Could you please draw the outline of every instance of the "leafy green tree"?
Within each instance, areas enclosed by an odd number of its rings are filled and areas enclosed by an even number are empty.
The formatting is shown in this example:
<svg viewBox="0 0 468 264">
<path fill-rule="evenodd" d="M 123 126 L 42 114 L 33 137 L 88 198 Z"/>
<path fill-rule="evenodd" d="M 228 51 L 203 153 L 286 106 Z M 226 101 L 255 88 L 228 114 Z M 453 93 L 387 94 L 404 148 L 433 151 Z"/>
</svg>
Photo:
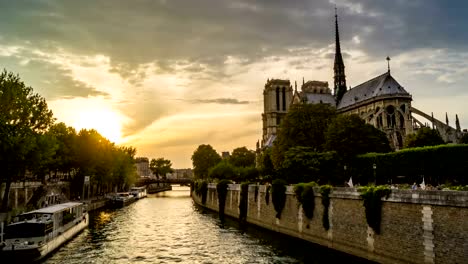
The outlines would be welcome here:
<svg viewBox="0 0 468 264">
<path fill-rule="evenodd" d="M 446 144 L 445 143 L 437 130 L 429 128 L 430 127 L 422 127 L 414 134 L 408 135 L 405 141 L 405 147 L 410 148 L 414 147 L 433 146 L 437 145 Z"/>
<path fill-rule="evenodd" d="M 276 169 L 280 168 L 284 159 L 284 154 L 289 148 L 298 146 L 309 147 L 318 152 L 324 151 L 325 132 L 330 122 L 336 115 L 336 110 L 327 104 L 294 104 L 291 108 L 281 124 L 272 151 L 272 160 Z"/>
<path fill-rule="evenodd" d="M 256 156 L 254 151 L 250 150 L 249 150 L 245 147 L 240 147 L 235 149 L 234 149 L 230 158 L 229 157 L 229 162 L 235 166 L 238 167 L 244 167 L 255 166 L 255 160 Z"/>
<path fill-rule="evenodd" d="M 195 177 L 203 179 L 208 177 L 209 168 L 213 167 L 221 161 L 220 155 L 214 150 L 212 146 L 208 144 L 209 145 L 202 144 L 201 146 L 200 144 L 191 157 L 193 165 Z"/>
<path fill-rule="evenodd" d="M 135 160 L 134 158 L 136 153 L 136 149 L 132 147 L 126 147 L 122 146 L 114 149 L 114 153 L 115 163 L 113 173 L 113 183 L 117 185 L 119 190 L 127 190 L 136 182 L 137 178 L 137 174 L 135 166 Z"/>
<path fill-rule="evenodd" d="M 28 159 L 34 151 L 41 151 L 36 145 L 36 135 L 45 133 L 54 120 L 52 112 L 48 108 L 46 101 L 39 95 L 34 93 L 32 88 L 27 86 L 20 80 L 19 76 L 4 70 L 0 75 L 0 165 L 2 172 L 0 175 L 0 179 L 6 183 L 5 191 L 0 210 L 5 211 L 7 209 L 9 193 L 12 181 L 20 179 L 25 173 L 28 163 Z"/>
<path fill-rule="evenodd" d="M 163 158 L 158 158 L 156 159 L 152 159 L 150 162 L 150 170 L 155 174 L 158 179 L 159 179 L 161 175 L 164 179 L 165 178 L 167 173 L 169 173 L 173 172 L 172 167 L 171 169 L 172 164 L 170 160 L 167 160 Z"/>
<path fill-rule="evenodd" d="M 58 148 L 57 140 L 52 136 L 48 133 L 44 134 L 35 134 L 35 142 L 33 150 L 29 153 L 27 165 L 28 165 L 28 170 L 37 178 L 44 182 L 46 181 L 46 175 L 49 175 L 51 170 L 53 169 L 54 159 L 56 152 Z"/>
<path fill-rule="evenodd" d="M 336 182 L 338 181 L 336 172 L 335 171 L 338 166 L 338 160 L 335 152 L 325 152 L 319 153 L 314 151 L 314 149 L 309 147 L 292 147 L 285 154 L 285 158 L 281 171 L 282 179 L 286 180 L 289 183 L 311 182 L 312 181 L 321 183 Z"/>
<path fill-rule="evenodd" d="M 460 140 L 460 143 L 464 144 L 468 144 L 468 133 L 464 133 Z"/>
<path fill-rule="evenodd" d="M 345 162 L 350 160 L 354 156 L 370 152 L 389 152 L 391 149 L 385 133 L 366 123 L 359 116 L 352 114 L 354 115 L 342 115 L 335 118 L 328 127 L 325 136 L 325 149 L 329 151 L 336 151 L 338 154 Z"/>
<path fill-rule="evenodd" d="M 239 182 L 257 182 L 260 174 L 259 175 L 259 170 L 253 166 L 248 166 L 250 167 L 238 167 L 237 170 L 237 174 L 236 181 Z"/>
<path fill-rule="evenodd" d="M 263 182 L 264 181 L 271 182 L 272 179 L 275 178 L 276 173 L 271 157 L 271 149 L 269 148 L 263 151 L 260 156 L 259 163 L 259 172 L 262 177 Z"/>
<path fill-rule="evenodd" d="M 71 172 L 77 169 L 77 148 L 78 150 L 77 141 L 77 135 L 76 130 L 72 127 L 67 127 L 65 123 L 61 122 L 51 126 L 48 132 L 51 136 L 55 138 L 58 146 L 55 154 L 53 159 L 52 170 L 56 174 L 57 172 L 61 172 L 67 174 L 69 179 L 71 175 Z"/>
<path fill-rule="evenodd" d="M 213 167 L 209 169 L 209 173 L 208 174 L 209 178 L 222 180 L 223 179 L 234 180 L 236 177 L 237 172 L 237 168 L 230 163 L 228 162 L 222 161 Z"/>
</svg>

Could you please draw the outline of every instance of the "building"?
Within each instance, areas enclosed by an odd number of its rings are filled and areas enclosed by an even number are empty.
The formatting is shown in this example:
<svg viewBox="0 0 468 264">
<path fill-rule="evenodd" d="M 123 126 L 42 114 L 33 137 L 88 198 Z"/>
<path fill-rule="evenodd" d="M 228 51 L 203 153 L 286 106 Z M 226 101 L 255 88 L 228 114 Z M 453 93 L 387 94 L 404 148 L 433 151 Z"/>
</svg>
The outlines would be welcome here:
<svg viewBox="0 0 468 264">
<path fill-rule="evenodd" d="M 188 178 L 193 179 L 193 170 L 189 168 L 185 169 L 174 169 L 172 173 L 170 173 L 166 174 L 166 178 L 169 179 L 186 179 Z"/>
<path fill-rule="evenodd" d="M 433 128 L 438 130 L 444 141 L 458 143 L 463 134 L 459 124 L 458 115 L 456 115 L 456 128 L 449 126 L 448 115 L 445 123 L 411 106 L 412 96 L 391 74 L 390 67 L 390 58 L 387 56 L 388 68 L 386 72 L 359 85 L 348 89 L 346 83 L 345 67 L 340 46 L 338 23 L 338 17 L 335 11 L 335 45 L 334 76 L 333 95 L 327 81 L 304 81 L 299 92 L 295 83 L 294 92 L 289 80 L 268 79 L 263 91 L 264 99 L 264 111 L 262 115 L 263 129 L 261 144 L 262 148 L 271 146 L 276 137 L 279 125 L 289 109 L 291 104 L 303 103 L 316 104 L 329 104 L 336 107 L 338 114 L 357 114 L 368 123 L 386 133 L 391 145 L 395 150 L 403 147 L 406 136 L 413 133 L 419 128 L 427 125 L 419 120 L 423 118 L 429 121 Z"/>
<path fill-rule="evenodd" d="M 146 157 L 139 157 L 135 158 L 135 164 L 138 176 L 141 177 L 153 177 L 153 174 L 149 166 L 149 159 Z"/>
</svg>

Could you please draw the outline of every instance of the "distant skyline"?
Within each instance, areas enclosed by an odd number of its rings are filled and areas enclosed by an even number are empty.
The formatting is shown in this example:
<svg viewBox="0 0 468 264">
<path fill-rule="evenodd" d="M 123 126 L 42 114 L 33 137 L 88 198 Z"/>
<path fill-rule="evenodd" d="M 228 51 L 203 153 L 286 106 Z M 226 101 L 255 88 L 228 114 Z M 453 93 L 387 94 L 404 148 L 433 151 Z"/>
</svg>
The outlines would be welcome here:
<svg viewBox="0 0 468 264">
<path fill-rule="evenodd" d="M 58 121 L 77 128 L 95 128 L 104 136 L 119 144 L 137 147 L 137 155 L 152 158 L 163 157 L 172 161 L 174 169 L 191 167 L 191 154 L 201 144 L 211 144 L 219 153 L 243 146 L 253 150 L 262 133 L 263 87 L 268 78 L 285 79 L 302 84 L 302 79 L 328 81 L 332 89 L 334 45 L 334 8 L 336 3 L 339 15 L 341 47 L 343 53 L 348 86 L 355 86 L 388 70 L 386 57 L 390 55 L 392 76 L 414 97 L 412 105 L 444 122 L 446 111 L 452 127 L 458 113 L 462 128 L 468 128 L 468 84 L 468 31 L 467 2 L 460 0 L 449 1 L 431 0 L 396 1 L 373 0 L 300 0 L 292 1 L 270 0 L 198 0 L 192 1 L 170 0 L 22 0 L 16 1 L 0 0 L 0 62 L 3 68 L 19 74 L 22 80 L 45 98 Z"/>
</svg>

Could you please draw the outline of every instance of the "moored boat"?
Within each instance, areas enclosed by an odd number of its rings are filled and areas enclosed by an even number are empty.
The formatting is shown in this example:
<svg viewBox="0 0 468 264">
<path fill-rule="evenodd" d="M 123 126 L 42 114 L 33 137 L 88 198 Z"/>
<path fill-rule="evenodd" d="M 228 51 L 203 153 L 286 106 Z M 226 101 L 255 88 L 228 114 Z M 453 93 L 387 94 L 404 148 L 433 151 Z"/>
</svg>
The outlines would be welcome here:
<svg viewBox="0 0 468 264">
<path fill-rule="evenodd" d="M 114 208 L 121 208 L 126 206 L 132 203 L 136 200 L 135 196 L 128 192 L 122 192 L 120 193 L 116 193 L 110 200 L 110 206 Z"/>
<path fill-rule="evenodd" d="M 133 187 L 130 189 L 130 193 L 137 199 L 141 199 L 147 197 L 147 191 L 145 187 Z"/>
<path fill-rule="evenodd" d="M 0 241 L 0 255 L 2 259 L 4 258 L 15 260 L 15 263 L 22 263 L 28 261 L 35 261 L 44 257 L 72 238 L 89 225 L 89 216 L 82 203 L 74 202 L 68 202 L 47 207 L 25 213 L 18 216 L 16 221 L 6 226 L 4 232 L 3 241 Z"/>
</svg>

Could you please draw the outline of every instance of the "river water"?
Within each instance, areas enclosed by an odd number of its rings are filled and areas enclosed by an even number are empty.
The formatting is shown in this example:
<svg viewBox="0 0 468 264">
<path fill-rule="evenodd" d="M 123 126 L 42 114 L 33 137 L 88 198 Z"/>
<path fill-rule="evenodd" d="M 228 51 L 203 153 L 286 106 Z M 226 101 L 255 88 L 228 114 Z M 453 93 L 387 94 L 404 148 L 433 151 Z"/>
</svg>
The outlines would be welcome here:
<svg viewBox="0 0 468 264">
<path fill-rule="evenodd" d="M 225 223 L 220 223 L 217 214 L 204 210 L 193 203 L 189 195 L 189 187 L 173 187 L 172 191 L 160 193 L 138 201 L 122 209 L 97 211 L 90 214 L 90 224 L 87 229 L 46 259 L 43 263 L 53 264 L 112 263 L 358 263 L 362 260 L 275 233 L 254 227 L 240 227 L 235 220 L 227 219 Z"/>
</svg>

